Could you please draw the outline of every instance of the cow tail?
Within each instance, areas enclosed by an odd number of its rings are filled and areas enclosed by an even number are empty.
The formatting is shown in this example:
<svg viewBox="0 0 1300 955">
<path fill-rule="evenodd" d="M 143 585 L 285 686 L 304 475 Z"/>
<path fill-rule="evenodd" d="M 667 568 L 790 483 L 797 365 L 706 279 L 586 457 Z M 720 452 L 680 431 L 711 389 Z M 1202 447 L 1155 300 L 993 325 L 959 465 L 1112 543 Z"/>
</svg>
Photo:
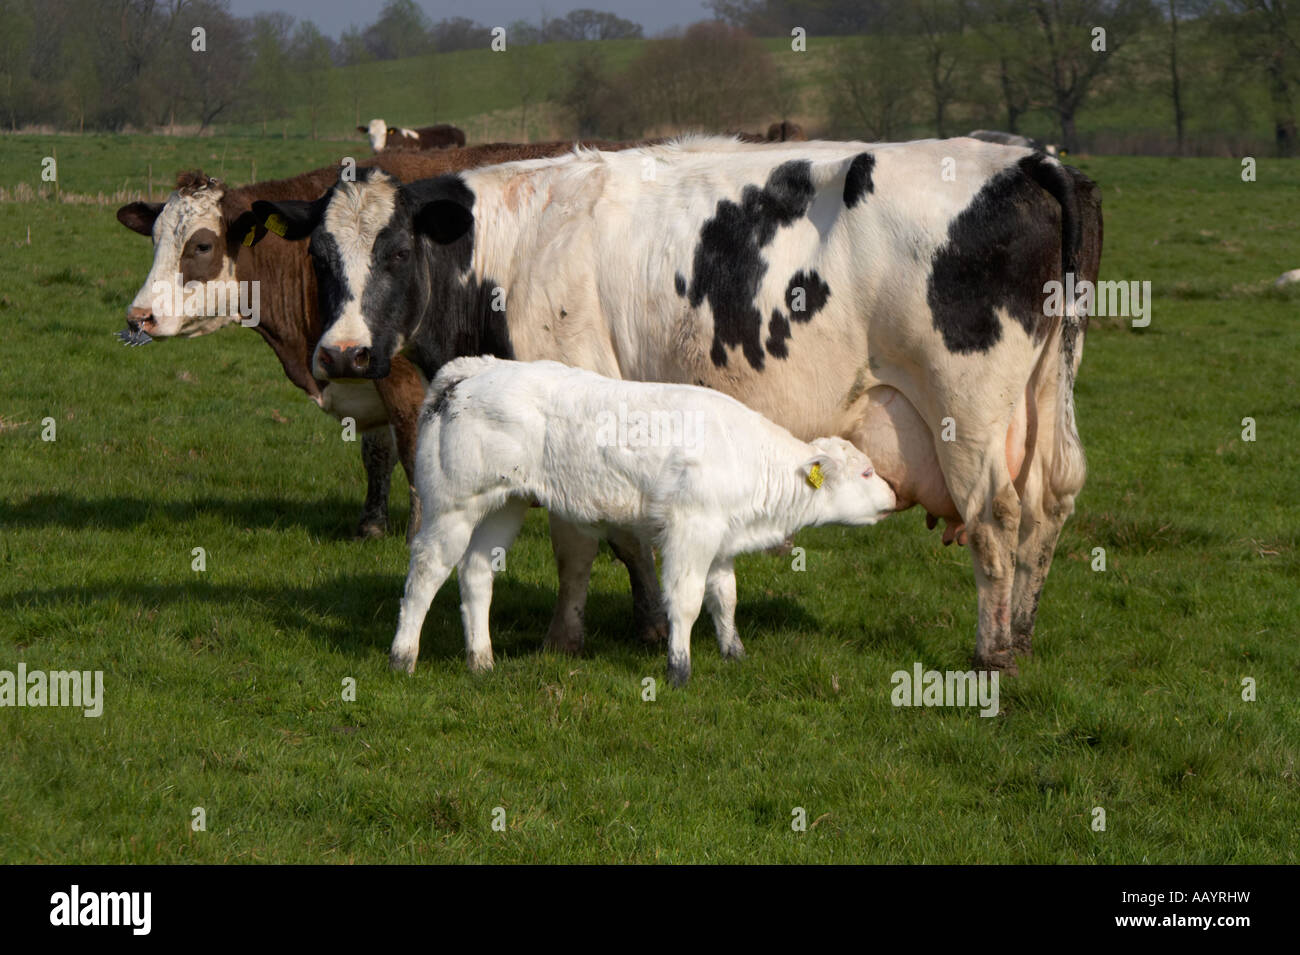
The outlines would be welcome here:
<svg viewBox="0 0 1300 955">
<path fill-rule="evenodd" d="M 1100 254 L 1100 205 L 1095 186 L 1084 176 L 1043 154 L 1036 154 L 1022 161 L 1026 172 L 1058 202 L 1061 213 L 1061 255 L 1062 279 L 1073 273 L 1075 282 L 1085 279 L 1095 283 Z M 1052 463 L 1047 473 L 1050 489 L 1056 498 L 1073 498 L 1083 486 L 1086 475 L 1086 460 L 1076 423 L 1073 390 L 1088 318 L 1073 299 L 1065 302 L 1059 330 L 1058 382 Z"/>
</svg>

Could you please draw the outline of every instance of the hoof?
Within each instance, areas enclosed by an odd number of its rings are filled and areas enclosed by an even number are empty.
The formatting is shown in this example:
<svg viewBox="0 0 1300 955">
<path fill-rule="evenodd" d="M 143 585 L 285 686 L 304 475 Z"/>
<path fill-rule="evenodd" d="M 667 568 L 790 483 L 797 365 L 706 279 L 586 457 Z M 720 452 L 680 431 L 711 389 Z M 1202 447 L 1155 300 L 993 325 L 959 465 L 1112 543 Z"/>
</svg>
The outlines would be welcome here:
<svg viewBox="0 0 1300 955">
<path fill-rule="evenodd" d="M 726 659 L 733 660 L 744 660 L 746 657 L 746 652 L 741 642 L 737 639 L 733 644 L 729 646 L 722 652 L 722 656 Z"/>
<path fill-rule="evenodd" d="M 669 665 L 668 672 L 668 680 L 671 686 L 678 688 L 684 687 L 688 683 L 691 673 L 691 668 L 689 662 L 679 666 Z"/>
<path fill-rule="evenodd" d="M 974 657 L 973 665 L 976 670 L 998 671 L 1009 676 L 1018 676 L 1018 668 L 1013 650 L 1007 649 L 982 656 L 978 654 Z"/>
<path fill-rule="evenodd" d="M 1012 647 L 1016 656 L 1025 657 L 1032 657 L 1033 653 L 1032 642 L 1032 634 L 1018 634 L 1013 637 Z"/>
<path fill-rule="evenodd" d="M 470 653 L 467 654 L 467 665 L 469 670 L 474 673 L 483 673 L 491 671 L 494 666 L 493 656 L 490 650 L 480 654 Z"/>
<path fill-rule="evenodd" d="M 353 535 L 354 540 L 361 540 L 375 538 L 380 538 L 386 535 L 387 531 L 387 522 L 382 522 L 373 521 L 369 522 L 363 522 L 358 526 Z"/>
<path fill-rule="evenodd" d="M 656 645 L 664 643 L 668 639 L 669 627 L 666 617 L 662 615 L 655 616 L 637 622 L 637 638 L 641 643 L 649 645 Z"/>
<path fill-rule="evenodd" d="M 414 673 L 416 662 L 416 656 L 390 652 L 389 663 L 391 671 L 398 672 L 404 672 L 409 675 Z"/>
<path fill-rule="evenodd" d="M 581 626 L 576 628 L 559 626 L 553 624 L 549 630 L 544 643 L 545 649 L 556 652 L 575 655 L 581 652 L 584 641 L 584 634 Z"/>
</svg>

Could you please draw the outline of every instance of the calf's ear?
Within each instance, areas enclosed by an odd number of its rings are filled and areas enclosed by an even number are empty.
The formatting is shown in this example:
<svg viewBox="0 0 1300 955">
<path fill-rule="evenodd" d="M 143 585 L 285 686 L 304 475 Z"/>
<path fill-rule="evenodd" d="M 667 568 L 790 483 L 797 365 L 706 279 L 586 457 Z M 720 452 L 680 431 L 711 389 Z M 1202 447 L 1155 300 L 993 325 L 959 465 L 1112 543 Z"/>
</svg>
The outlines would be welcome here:
<svg viewBox="0 0 1300 955">
<path fill-rule="evenodd" d="M 131 230 L 143 235 L 151 237 L 154 222 L 164 207 L 164 203 L 155 203 L 136 201 L 123 206 L 118 209 L 116 215 L 119 222 Z"/>
<path fill-rule="evenodd" d="M 368 133 L 368 127 L 358 125 L 356 128 L 359 133 L 366 134 Z"/>
<path fill-rule="evenodd" d="M 289 241 L 297 241 L 308 237 L 317 226 L 323 213 L 327 195 L 313 201 L 297 200 L 284 200 L 276 201 L 256 200 L 252 206 L 252 212 L 256 225 Z"/>
<path fill-rule="evenodd" d="M 800 467 L 800 471 L 806 483 L 815 489 L 819 489 L 828 481 L 834 481 L 838 475 L 840 468 L 840 463 L 826 454 L 818 454 L 804 462 Z"/>
</svg>

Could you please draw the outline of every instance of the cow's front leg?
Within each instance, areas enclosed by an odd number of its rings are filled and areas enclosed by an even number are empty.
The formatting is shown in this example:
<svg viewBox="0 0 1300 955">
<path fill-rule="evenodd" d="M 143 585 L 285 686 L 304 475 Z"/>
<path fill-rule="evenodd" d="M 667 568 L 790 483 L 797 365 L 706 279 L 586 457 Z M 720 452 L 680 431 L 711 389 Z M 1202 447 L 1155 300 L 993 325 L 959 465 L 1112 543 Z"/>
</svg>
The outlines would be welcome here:
<svg viewBox="0 0 1300 955">
<path fill-rule="evenodd" d="M 422 516 L 421 502 L 416 489 L 415 476 L 415 465 L 418 434 L 418 417 L 426 387 L 424 379 L 418 369 L 406 359 L 399 356 L 392 361 L 389 376 L 376 380 L 375 385 L 388 417 L 397 456 L 403 466 L 410 490 L 410 510 L 407 532 L 407 544 L 412 543 L 420 528 Z"/>
<path fill-rule="evenodd" d="M 551 515 L 550 526 L 552 549 L 557 564 L 558 582 L 557 602 L 545 642 L 546 648 L 568 653 L 578 653 L 583 648 L 585 609 L 591 568 L 599 549 L 599 540 L 568 522 Z"/>
<path fill-rule="evenodd" d="M 357 538 L 381 537 L 386 533 L 388 521 L 388 501 L 391 484 L 391 475 L 396 462 L 396 449 L 389 427 L 385 425 L 363 432 L 361 444 L 361 456 L 367 479 L 367 493 L 360 520 L 355 534 Z"/>
<path fill-rule="evenodd" d="M 691 674 L 690 638 L 693 625 L 700 612 L 705 593 L 709 571 L 717 554 L 719 537 L 704 521 L 688 519 L 667 526 L 663 538 L 662 549 L 664 602 L 669 624 L 668 657 L 668 679 L 673 686 L 680 687 L 687 683 Z"/>
<path fill-rule="evenodd" d="M 629 576 L 633 601 L 633 627 L 638 640 L 648 644 L 659 644 L 668 637 L 668 621 L 663 608 L 663 599 L 656 573 L 653 549 L 649 542 L 626 530 L 610 530 L 608 539 L 612 552 L 626 566 Z"/>
<path fill-rule="evenodd" d="M 1017 671 L 1011 633 L 1011 603 L 1016 566 L 1020 503 L 1014 487 L 1008 481 L 999 488 L 975 519 L 967 521 L 967 538 L 972 554 L 978 593 L 978 626 L 974 666 L 987 670 L 1002 670 L 1014 675 Z"/>
</svg>

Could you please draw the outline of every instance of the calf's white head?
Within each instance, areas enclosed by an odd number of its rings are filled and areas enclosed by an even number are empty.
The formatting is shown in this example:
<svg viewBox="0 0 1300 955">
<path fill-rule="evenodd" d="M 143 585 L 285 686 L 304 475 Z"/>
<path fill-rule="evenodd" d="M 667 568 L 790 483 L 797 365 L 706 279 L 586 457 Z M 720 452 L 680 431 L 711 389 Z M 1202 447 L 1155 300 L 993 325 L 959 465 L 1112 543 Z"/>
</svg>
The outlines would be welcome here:
<svg viewBox="0 0 1300 955">
<path fill-rule="evenodd" d="M 801 476 L 811 490 L 809 523 L 822 524 L 871 525 L 895 510 L 897 503 L 892 487 L 877 474 L 869 458 L 851 443 L 839 437 L 816 438 L 811 444 L 819 452 L 801 465 Z"/>
<path fill-rule="evenodd" d="M 235 281 L 235 253 L 229 246 L 222 201 L 225 191 L 220 181 L 196 172 L 180 174 L 175 190 L 164 203 L 132 202 L 117 210 L 117 219 L 128 228 L 154 239 L 153 261 L 145 282 L 127 308 L 127 322 L 134 331 L 142 330 L 154 337 L 199 336 L 241 320 L 239 293 Z"/>
</svg>

